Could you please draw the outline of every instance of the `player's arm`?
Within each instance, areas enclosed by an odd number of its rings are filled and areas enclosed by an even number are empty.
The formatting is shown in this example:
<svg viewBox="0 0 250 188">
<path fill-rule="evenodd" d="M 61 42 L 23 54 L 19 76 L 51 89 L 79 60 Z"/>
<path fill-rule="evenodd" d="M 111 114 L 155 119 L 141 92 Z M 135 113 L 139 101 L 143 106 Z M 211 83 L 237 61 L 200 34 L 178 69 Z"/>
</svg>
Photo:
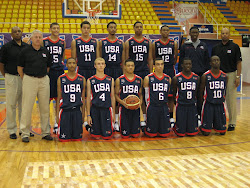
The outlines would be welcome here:
<svg viewBox="0 0 250 188">
<path fill-rule="evenodd" d="M 125 43 L 125 60 L 129 59 L 129 42 L 128 39 Z"/>
<path fill-rule="evenodd" d="M 115 98 L 114 83 L 114 79 L 112 78 L 111 93 L 111 103 L 113 112 L 112 116 L 112 120 L 115 124 L 115 105 L 116 107 L 115 102 L 116 104 Z"/>
<path fill-rule="evenodd" d="M 123 47 L 122 56 L 122 63 L 121 61 L 122 70 L 124 69 L 125 55 L 125 45 L 123 41 L 122 43 Z M 123 71 L 123 72 L 124 72 L 125 71 Z"/>
<path fill-rule="evenodd" d="M 61 85 L 60 76 L 57 81 L 57 94 L 58 92 L 57 96 L 56 111 L 56 121 L 58 125 L 59 123 L 59 116 L 60 104 L 60 100 L 62 97 Z"/>
<path fill-rule="evenodd" d="M 152 50 L 152 44 L 149 40 L 149 51 L 148 60 L 149 70 L 151 74 L 153 71 L 153 63 Z"/>
<path fill-rule="evenodd" d="M 149 96 L 149 78 L 147 75 L 144 79 L 144 83 L 143 84 L 145 91 L 145 96 L 146 104 L 148 104 L 149 100 L 148 102 Z"/>
<path fill-rule="evenodd" d="M 199 94 L 200 104 L 202 105 L 203 104 L 203 100 L 205 87 L 206 78 L 205 74 L 203 74 L 200 80 Z"/>
<path fill-rule="evenodd" d="M 96 54 L 97 59 L 99 57 L 101 57 L 100 52 L 101 51 L 99 45 L 100 47 L 98 39 L 96 39 L 97 41 Z"/>
<path fill-rule="evenodd" d="M 87 121 L 90 126 L 92 125 L 92 119 L 90 115 L 91 100 L 91 85 L 89 79 L 87 81 L 87 90 L 86 105 L 87 117 Z"/>
<path fill-rule="evenodd" d="M 85 96 L 86 84 L 86 80 L 87 79 L 83 78 L 83 83 L 82 98 L 82 102 L 83 104 L 81 108 L 82 114 L 82 120 L 84 123 L 85 113 Z"/>
<path fill-rule="evenodd" d="M 124 100 L 121 100 L 120 95 L 119 97 L 120 87 L 120 80 L 118 77 L 115 82 L 115 97 L 116 101 L 122 105 L 126 108 L 128 108 L 128 107 Z"/>
<path fill-rule="evenodd" d="M 177 78 L 175 77 L 174 76 L 171 83 L 173 90 L 173 96 L 174 104 L 176 104 L 176 100 L 177 86 Z"/>
<path fill-rule="evenodd" d="M 99 52 L 101 58 L 102 56 L 102 40 L 100 40 L 99 43 Z"/>
<path fill-rule="evenodd" d="M 142 90 L 143 88 L 143 79 L 141 79 L 141 86 L 139 90 L 139 94 L 140 104 L 139 108 L 140 108 L 143 102 Z"/>
<path fill-rule="evenodd" d="M 177 62 L 178 52 L 178 46 L 177 41 L 174 41 L 174 66 Z"/>
<path fill-rule="evenodd" d="M 71 57 L 75 59 L 76 61 L 76 41 L 74 40 L 72 40 L 71 45 Z"/>
<path fill-rule="evenodd" d="M 62 58 L 63 63 L 64 63 L 65 57 L 65 53 L 66 45 L 66 41 L 64 41 L 64 50 Z"/>
<path fill-rule="evenodd" d="M 155 42 L 153 42 L 152 47 L 152 56 L 153 60 L 156 58 L 155 53 Z"/>
</svg>

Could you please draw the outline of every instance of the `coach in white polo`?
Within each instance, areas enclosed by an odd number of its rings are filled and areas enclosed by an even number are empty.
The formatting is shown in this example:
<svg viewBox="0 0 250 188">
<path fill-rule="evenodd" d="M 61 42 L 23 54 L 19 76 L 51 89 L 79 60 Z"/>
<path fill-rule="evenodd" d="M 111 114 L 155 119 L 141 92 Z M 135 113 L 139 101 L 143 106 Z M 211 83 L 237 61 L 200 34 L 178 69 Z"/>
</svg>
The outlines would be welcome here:
<svg viewBox="0 0 250 188">
<path fill-rule="evenodd" d="M 43 36 L 42 32 L 38 30 L 34 30 L 31 35 L 32 44 L 26 48 L 21 51 L 19 55 L 18 70 L 19 75 L 23 80 L 23 86 L 22 93 L 23 91 L 22 102 L 23 105 L 21 117 L 20 127 L 22 134 L 22 142 L 29 142 L 29 135 L 31 124 L 32 111 L 33 107 L 36 97 L 38 98 L 40 114 L 42 135 L 42 138 L 46 140 L 54 140 L 50 135 L 50 128 L 48 123 L 49 119 L 49 101 L 50 93 L 49 78 L 47 74 L 52 63 L 52 58 L 49 52 L 45 47 L 41 47 Z"/>
</svg>

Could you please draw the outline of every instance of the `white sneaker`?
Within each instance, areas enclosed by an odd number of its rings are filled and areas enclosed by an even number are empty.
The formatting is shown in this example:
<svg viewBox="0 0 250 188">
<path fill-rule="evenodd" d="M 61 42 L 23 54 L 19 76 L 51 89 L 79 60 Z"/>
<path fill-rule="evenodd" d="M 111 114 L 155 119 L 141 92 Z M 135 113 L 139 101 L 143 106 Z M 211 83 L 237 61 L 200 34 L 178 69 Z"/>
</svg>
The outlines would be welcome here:
<svg viewBox="0 0 250 188">
<path fill-rule="evenodd" d="M 144 132 L 144 131 L 146 127 L 146 122 L 145 121 L 141 121 L 140 123 L 142 132 Z"/>
<path fill-rule="evenodd" d="M 117 132 L 119 132 L 119 126 L 118 122 L 115 122 L 114 125 L 114 130 Z"/>
<path fill-rule="evenodd" d="M 199 114 L 198 116 L 198 127 L 202 126 L 201 125 L 201 119 Z"/>
<path fill-rule="evenodd" d="M 58 133 L 58 124 L 56 122 L 53 129 L 53 133 L 56 134 Z"/>
<path fill-rule="evenodd" d="M 171 128 L 173 128 L 175 123 L 175 119 L 174 118 L 170 118 L 170 124 Z"/>
</svg>

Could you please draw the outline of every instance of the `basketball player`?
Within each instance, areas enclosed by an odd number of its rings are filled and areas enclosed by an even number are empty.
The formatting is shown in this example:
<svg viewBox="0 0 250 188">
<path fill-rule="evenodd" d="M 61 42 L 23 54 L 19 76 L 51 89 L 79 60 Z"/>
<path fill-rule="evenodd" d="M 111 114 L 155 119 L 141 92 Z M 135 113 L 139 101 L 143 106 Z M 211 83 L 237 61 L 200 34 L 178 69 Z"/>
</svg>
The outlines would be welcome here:
<svg viewBox="0 0 250 188">
<path fill-rule="evenodd" d="M 210 60 L 211 70 L 207 71 L 201 78 L 200 93 L 201 100 L 204 96 L 204 99 L 202 111 L 202 124 L 200 128 L 201 131 L 203 135 L 208 136 L 210 133 L 212 128 L 217 132 L 219 132 L 223 136 L 226 132 L 226 123 L 225 106 L 224 106 L 226 90 L 227 82 L 227 78 L 226 73 L 222 72 L 220 69 L 220 58 L 217 56 L 212 56 Z"/>
<path fill-rule="evenodd" d="M 107 26 L 107 30 L 109 34 L 107 38 L 101 40 L 100 43 L 100 51 L 101 55 L 105 60 L 106 66 L 105 70 L 105 74 L 109 75 L 110 76 L 115 80 L 120 76 L 123 74 L 122 69 L 122 63 L 123 65 L 125 55 L 124 50 L 124 44 L 122 40 L 117 39 L 115 35 L 117 30 L 116 27 L 117 26 L 115 22 L 109 22 Z M 115 119 L 116 119 L 115 124 L 115 129 L 117 130 L 119 129 L 118 120 L 118 108 L 116 108 L 116 112 Z"/>
<path fill-rule="evenodd" d="M 174 128 L 174 132 L 175 132 L 177 136 L 181 136 L 181 137 L 186 135 L 191 136 L 198 134 L 198 121 L 197 106 L 196 108 L 197 102 L 197 93 L 198 87 L 200 80 L 199 76 L 192 72 L 191 73 L 192 66 L 192 62 L 190 58 L 186 57 L 183 61 L 182 68 L 182 72 L 181 72 L 174 77 L 172 81 L 174 100 L 176 97 L 176 122 Z M 176 95 L 177 92 L 177 97 Z"/>
<path fill-rule="evenodd" d="M 114 84 L 114 79 L 109 76 L 104 74 L 104 70 L 106 66 L 104 58 L 97 58 L 95 61 L 96 74 L 87 80 L 87 114 L 88 124 L 91 125 L 91 136 L 98 139 L 101 137 L 104 139 L 108 139 L 112 138 L 113 132 L 113 124 L 115 119 L 114 116 L 115 107 Z"/>
<path fill-rule="evenodd" d="M 78 69 L 78 73 L 83 76 L 84 76 L 86 80 L 92 76 L 95 75 L 96 69 L 95 71 L 94 63 L 95 59 L 100 56 L 99 49 L 99 44 L 97 39 L 90 37 L 91 24 L 87 21 L 85 21 L 80 24 L 82 33 L 81 37 L 78 38 L 72 41 L 71 46 L 71 56 L 77 60 Z M 87 121 L 84 122 L 85 127 L 89 127 L 87 123 Z"/>
<path fill-rule="evenodd" d="M 163 72 L 168 75 L 172 78 L 175 76 L 175 70 L 174 66 L 176 63 L 177 58 L 178 54 L 178 49 L 177 42 L 170 39 L 169 40 L 169 35 L 170 31 L 168 26 L 167 25 L 163 25 L 160 29 L 161 38 L 153 43 L 152 48 L 153 46 L 153 59 L 157 58 L 159 57 L 163 59 L 164 63 L 164 68 Z M 174 124 L 173 114 L 174 102 L 173 95 L 173 91 L 171 87 L 170 89 L 168 103 L 170 111 L 170 120 L 171 124 Z"/>
<path fill-rule="evenodd" d="M 138 137 L 140 134 L 140 108 L 133 110 L 128 109 L 128 107 L 124 99 L 128 96 L 131 95 L 135 95 L 139 97 L 140 99 L 140 106 L 141 104 L 143 99 L 142 94 L 142 79 L 134 73 L 135 65 L 134 61 L 130 59 L 129 59 L 124 62 L 124 75 L 120 76 L 116 81 L 115 86 L 115 94 L 116 100 L 119 104 L 120 126 L 120 130 L 122 137 L 123 138 L 127 138 L 131 136 L 134 137 Z"/>
<path fill-rule="evenodd" d="M 145 95 L 147 106 L 147 121 L 146 130 L 143 132 L 150 137 L 154 137 L 158 135 L 158 136 L 165 137 L 169 135 L 170 133 L 170 122 L 169 118 L 168 99 L 169 89 L 170 91 L 171 78 L 167 75 L 163 73 L 164 67 L 164 62 L 161 58 L 157 58 L 154 60 L 154 64 L 153 66 L 155 70 L 155 72 L 150 74 L 149 75 L 145 77 L 144 81 Z"/>
<path fill-rule="evenodd" d="M 83 133 L 82 123 L 84 119 L 84 114 L 85 92 L 85 88 L 86 82 L 84 77 L 75 72 L 77 64 L 74 58 L 68 58 L 66 65 L 68 69 L 68 73 L 63 74 L 58 78 L 57 85 L 58 94 L 57 101 L 57 122 L 59 125 L 59 129 L 58 133 L 59 141 L 65 142 L 70 141 L 80 141 L 82 138 L 82 131 Z M 59 108 L 61 109 L 59 114 Z M 58 106 L 60 102 L 60 107 Z"/>
<path fill-rule="evenodd" d="M 53 23 L 50 25 L 50 29 L 51 35 L 43 39 L 43 46 L 47 48 L 52 56 L 53 58 L 53 62 L 49 72 L 50 84 L 50 100 L 54 100 L 53 99 L 57 101 L 57 81 L 59 76 L 63 74 L 64 74 L 64 60 L 65 54 L 66 42 L 62 39 L 59 38 L 60 27 L 58 23 Z M 54 134 L 57 134 L 58 125 L 55 121 L 55 123 L 53 131 Z M 55 108 L 58 105 L 56 104 Z"/>
</svg>

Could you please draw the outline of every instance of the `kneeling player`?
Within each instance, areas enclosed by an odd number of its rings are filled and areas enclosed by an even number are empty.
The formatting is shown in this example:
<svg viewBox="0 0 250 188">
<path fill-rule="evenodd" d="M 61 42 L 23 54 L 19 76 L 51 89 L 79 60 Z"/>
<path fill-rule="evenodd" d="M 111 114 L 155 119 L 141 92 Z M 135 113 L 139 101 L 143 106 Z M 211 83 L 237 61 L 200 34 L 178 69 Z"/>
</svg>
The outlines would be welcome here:
<svg viewBox="0 0 250 188">
<path fill-rule="evenodd" d="M 170 133 L 170 123 L 168 103 L 168 95 L 170 87 L 171 82 L 171 78 L 167 75 L 163 73 L 164 65 L 162 58 L 158 58 L 154 61 L 154 65 L 155 72 L 150 74 L 149 75 L 145 77 L 144 82 L 145 93 L 145 97 L 147 105 L 147 121 L 146 130 L 143 132 L 147 135 L 151 137 L 154 137 L 158 135 L 162 137 L 167 137 Z"/>
<path fill-rule="evenodd" d="M 182 64 L 183 71 L 178 74 L 173 78 L 172 82 L 174 98 L 176 98 L 176 123 L 174 127 L 174 132 L 175 132 L 177 136 L 186 136 L 184 135 L 192 136 L 198 134 L 198 124 L 197 101 L 197 93 L 199 82 L 199 76 L 192 72 L 191 71 L 192 67 L 192 63 L 190 58 L 185 57 Z M 177 95 L 176 97 L 176 93 L 177 91 Z"/>
<path fill-rule="evenodd" d="M 201 78 L 200 95 L 202 100 L 204 96 L 204 99 L 202 111 L 202 125 L 200 129 L 203 135 L 208 136 L 210 133 L 212 128 L 217 132 L 219 132 L 223 136 L 226 132 L 226 123 L 225 106 L 224 106 L 226 90 L 227 81 L 227 77 L 225 73 L 220 70 L 220 58 L 217 56 L 212 56 L 210 60 L 211 70 L 207 71 Z"/>
<path fill-rule="evenodd" d="M 104 70 L 106 66 L 104 58 L 97 58 L 94 63 L 94 67 L 96 68 L 96 74 L 88 79 L 87 84 L 87 116 L 88 124 L 91 125 L 91 136 L 98 139 L 101 137 L 104 139 L 110 139 L 113 134 L 113 125 L 115 118 L 115 106 L 114 85 L 114 81 L 111 77 L 104 74 Z"/>
<path fill-rule="evenodd" d="M 63 74 L 58 78 L 57 87 L 58 94 L 57 103 L 57 120 L 59 127 L 58 135 L 59 137 L 59 141 L 65 142 L 68 141 L 80 141 L 82 138 L 83 129 L 82 127 L 84 115 L 85 93 L 85 88 L 86 82 L 84 77 L 76 73 L 75 71 L 77 64 L 74 58 L 68 58 L 66 65 L 68 68 L 68 73 Z M 61 109 L 59 115 L 59 108 Z M 60 107 L 58 106 L 60 101 Z"/>
<path fill-rule="evenodd" d="M 116 99 L 119 104 L 120 124 L 120 129 L 122 137 L 123 138 L 127 138 L 130 136 L 134 137 L 138 137 L 140 134 L 140 107 L 138 109 L 132 110 L 128 109 L 128 107 L 124 99 L 128 96 L 131 95 L 135 95 L 140 98 L 140 104 L 141 106 L 142 100 L 142 78 L 134 74 L 135 65 L 133 60 L 129 59 L 125 61 L 124 66 L 124 70 L 125 74 L 117 78 L 115 85 L 115 95 Z"/>
</svg>

